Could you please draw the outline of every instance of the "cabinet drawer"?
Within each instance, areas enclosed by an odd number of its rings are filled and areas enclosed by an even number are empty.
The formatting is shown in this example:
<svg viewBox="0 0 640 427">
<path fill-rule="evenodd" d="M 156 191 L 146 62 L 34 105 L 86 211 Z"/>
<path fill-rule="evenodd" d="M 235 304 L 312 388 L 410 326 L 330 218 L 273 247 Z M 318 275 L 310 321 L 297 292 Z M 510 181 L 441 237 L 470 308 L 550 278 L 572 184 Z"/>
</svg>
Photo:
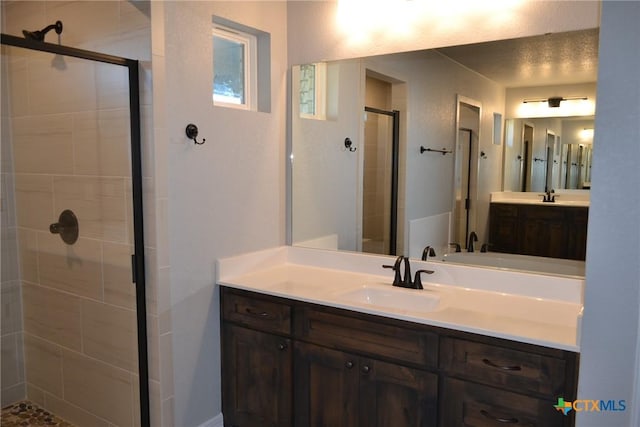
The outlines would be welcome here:
<svg viewBox="0 0 640 427">
<path fill-rule="evenodd" d="M 561 208 L 550 206 L 534 206 L 524 206 L 519 209 L 520 217 L 524 219 L 533 220 L 561 221 L 565 221 L 565 219 L 567 212 L 565 208 L 559 207 Z"/>
<path fill-rule="evenodd" d="M 518 206 L 514 205 L 498 203 L 490 203 L 490 211 L 491 215 L 495 216 L 504 217 L 518 217 Z"/>
<path fill-rule="evenodd" d="M 285 334 L 289 335 L 291 332 L 291 306 L 285 303 L 271 301 L 264 299 L 256 298 L 254 293 L 250 298 L 236 293 L 226 288 L 222 288 L 222 314 L 224 319 L 233 322 L 265 331 Z"/>
<path fill-rule="evenodd" d="M 477 427 L 492 427 L 510 425 L 533 427 L 553 427 L 572 426 L 574 422 L 573 412 L 565 416 L 554 408 L 555 402 L 551 400 L 539 399 L 455 379 L 448 378 L 443 381 L 443 390 L 440 401 L 440 427 L 458 426 Z"/>
<path fill-rule="evenodd" d="M 437 367 L 438 339 L 435 333 L 408 326 L 397 326 L 383 320 L 377 321 L 372 318 L 367 319 L 342 315 L 341 313 L 316 309 L 304 308 L 297 319 L 296 335 L 305 340 L 321 345 L 355 352 L 359 354 L 374 355 L 409 363 L 423 367 Z"/>
<path fill-rule="evenodd" d="M 558 358 L 469 341 L 451 338 L 444 338 L 441 344 L 440 367 L 452 375 L 469 379 L 489 385 L 509 389 L 520 392 L 532 392 L 552 398 L 563 395 L 568 398 L 570 390 L 564 390 L 566 365 L 566 361 Z"/>
</svg>

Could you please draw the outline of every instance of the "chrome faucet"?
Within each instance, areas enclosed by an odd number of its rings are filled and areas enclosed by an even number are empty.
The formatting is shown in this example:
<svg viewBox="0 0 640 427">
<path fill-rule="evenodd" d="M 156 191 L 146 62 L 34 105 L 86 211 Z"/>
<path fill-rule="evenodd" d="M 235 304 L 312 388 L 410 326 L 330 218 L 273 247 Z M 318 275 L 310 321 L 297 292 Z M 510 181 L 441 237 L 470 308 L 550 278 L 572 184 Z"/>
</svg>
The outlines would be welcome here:
<svg viewBox="0 0 640 427">
<path fill-rule="evenodd" d="M 428 257 L 435 257 L 436 255 L 434 248 L 430 246 L 426 246 L 423 251 L 421 259 L 423 261 L 427 261 L 428 259 Z"/>
<path fill-rule="evenodd" d="M 474 242 L 477 242 L 478 240 L 477 234 L 473 231 L 469 234 L 469 235 L 467 247 L 467 251 L 470 252 L 474 252 Z"/>
<path fill-rule="evenodd" d="M 394 265 L 383 265 L 382 267 L 394 270 L 394 280 L 392 284 L 394 286 L 416 289 L 423 289 L 421 278 L 421 274 L 433 274 L 435 271 L 422 269 L 417 271 L 413 281 L 411 276 L 410 259 L 407 257 L 401 255 L 396 258 Z M 400 272 L 402 265 L 404 265 L 404 275 Z"/>
</svg>

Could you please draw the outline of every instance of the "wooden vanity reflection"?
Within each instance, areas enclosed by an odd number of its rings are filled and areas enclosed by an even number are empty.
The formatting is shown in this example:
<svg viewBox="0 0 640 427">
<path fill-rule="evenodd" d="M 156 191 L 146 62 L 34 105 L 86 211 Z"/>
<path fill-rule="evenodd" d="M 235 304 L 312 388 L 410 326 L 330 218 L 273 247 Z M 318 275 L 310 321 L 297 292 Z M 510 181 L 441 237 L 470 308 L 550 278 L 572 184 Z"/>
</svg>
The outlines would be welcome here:
<svg viewBox="0 0 640 427">
<path fill-rule="evenodd" d="M 557 258 L 579 260 L 585 260 L 588 216 L 588 206 L 580 206 L 549 203 L 515 203 L 494 202 L 490 203 L 489 227 L 490 251 Z"/>
</svg>

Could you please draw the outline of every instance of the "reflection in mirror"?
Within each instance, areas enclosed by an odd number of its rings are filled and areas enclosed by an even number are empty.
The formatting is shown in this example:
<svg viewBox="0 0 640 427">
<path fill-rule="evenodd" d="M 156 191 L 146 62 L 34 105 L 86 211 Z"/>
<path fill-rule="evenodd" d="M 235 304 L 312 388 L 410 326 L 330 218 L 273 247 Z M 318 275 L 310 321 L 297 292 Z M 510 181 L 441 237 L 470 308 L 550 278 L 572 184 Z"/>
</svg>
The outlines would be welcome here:
<svg viewBox="0 0 640 427">
<path fill-rule="evenodd" d="M 507 119 L 505 123 L 504 178 L 504 191 L 525 192 L 541 192 L 564 189 L 590 189 L 590 181 L 594 120 L 593 115 L 584 117 Z"/>
<path fill-rule="evenodd" d="M 435 248 L 437 261 L 450 251 L 450 242 L 459 244 L 463 250 L 471 231 L 479 237 L 475 248 L 484 247 L 493 255 L 490 227 L 490 205 L 512 199 L 540 204 L 545 189 L 557 196 L 555 208 L 575 202 L 588 207 L 596 88 L 598 29 L 438 49 L 385 55 L 301 66 L 292 68 L 291 244 L 320 248 L 404 255 L 419 259 L 427 245 Z M 465 124 L 465 103 L 478 119 L 475 125 Z M 504 117 L 504 128 L 495 133 L 493 117 Z M 320 114 L 308 105 L 321 99 Z M 391 115 L 397 113 L 396 142 Z M 324 72 L 310 72 L 313 65 Z M 465 257 L 462 263 L 475 263 Z M 345 146 L 347 137 L 352 145 Z"/>
</svg>

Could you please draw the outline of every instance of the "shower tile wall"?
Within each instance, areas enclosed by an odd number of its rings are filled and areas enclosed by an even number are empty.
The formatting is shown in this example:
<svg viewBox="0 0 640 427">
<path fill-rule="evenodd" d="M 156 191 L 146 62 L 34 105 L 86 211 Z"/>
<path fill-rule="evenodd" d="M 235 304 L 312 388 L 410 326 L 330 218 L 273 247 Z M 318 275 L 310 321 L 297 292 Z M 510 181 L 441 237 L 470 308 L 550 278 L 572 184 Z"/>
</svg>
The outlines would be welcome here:
<svg viewBox="0 0 640 427">
<path fill-rule="evenodd" d="M 1 353 L 0 357 L 2 386 L 0 392 L 2 407 L 22 398 L 25 394 L 25 387 L 22 324 L 22 310 L 20 294 L 20 280 L 18 255 L 17 231 L 14 202 L 14 189 L 13 170 L 11 146 L 3 143 L 1 155 L 1 181 L 0 220 L 2 257 L 1 262 L 0 299 L 1 305 L 0 309 Z M 6 81 L 2 79 L 1 121 L 2 141 L 7 141 L 9 137 L 9 122 L 8 105 Z M 1 73 L 5 74 L 8 70 L 7 65 L 3 60 Z"/>
<path fill-rule="evenodd" d="M 137 339 L 134 286 L 131 282 L 130 259 L 133 237 L 129 151 L 129 122 L 126 68 L 11 48 L 3 48 L 3 65 L 7 62 L 9 87 L 2 90 L 10 95 L 9 106 L 1 111 L 10 116 L 9 127 L 3 121 L 2 186 L 2 404 L 25 396 L 80 426 L 139 426 Z M 20 35 L 23 28 L 39 28 L 59 18 L 64 24 L 62 44 L 145 60 L 151 59 L 149 2 L 108 1 L 100 2 L 3 2 L 3 33 Z M 172 389 L 160 396 L 160 345 L 155 266 L 155 203 L 150 115 L 150 64 L 142 61 L 142 102 L 145 192 L 145 241 L 154 243 L 147 247 L 147 279 L 152 425 L 160 425 L 161 402 Z M 73 209 L 80 223 L 80 239 L 70 247 L 47 229 L 63 209 Z M 5 249 L 15 247 L 13 255 Z"/>
</svg>

